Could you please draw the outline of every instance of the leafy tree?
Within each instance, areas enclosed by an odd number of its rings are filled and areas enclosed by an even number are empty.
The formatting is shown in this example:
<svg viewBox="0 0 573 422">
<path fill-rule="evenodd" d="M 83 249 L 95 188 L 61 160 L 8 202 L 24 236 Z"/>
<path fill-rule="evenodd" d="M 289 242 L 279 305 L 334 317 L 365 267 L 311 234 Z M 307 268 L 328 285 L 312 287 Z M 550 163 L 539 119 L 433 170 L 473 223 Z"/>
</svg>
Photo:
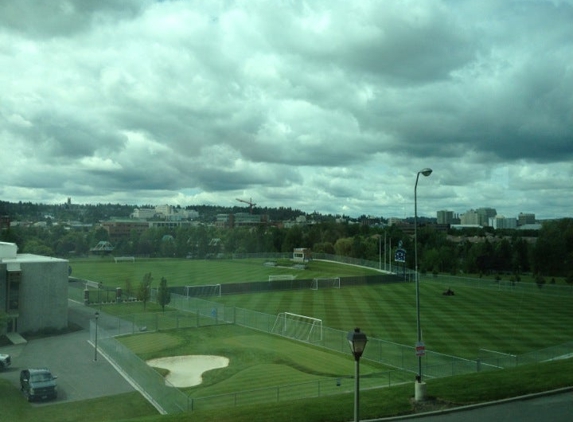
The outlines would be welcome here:
<svg viewBox="0 0 573 422">
<path fill-rule="evenodd" d="M 504 238 L 504 239 L 497 243 L 494 249 L 494 266 L 497 271 L 506 271 L 511 269 L 512 259 L 512 248 L 510 243 L 508 239 Z"/>
<path fill-rule="evenodd" d="M 176 254 L 176 245 L 174 237 L 170 235 L 164 235 L 164 236 L 161 241 L 160 245 L 160 249 L 159 251 L 161 256 L 173 258 Z"/>
<path fill-rule="evenodd" d="M 530 252 L 530 248 L 526 240 L 520 237 L 518 237 L 512 240 L 512 259 L 511 263 L 513 274 L 520 274 L 524 272 L 528 272 L 530 268 L 529 258 Z"/>
<path fill-rule="evenodd" d="M 573 218 L 568 218 L 559 220 L 544 222 L 532 254 L 534 271 L 540 273 L 554 275 L 564 275 L 573 269 Z"/>
<path fill-rule="evenodd" d="M 132 297 L 133 289 L 133 284 L 131 278 L 128 277 L 125 281 L 125 294 L 126 294 L 128 298 Z"/>
<path fill-rule="evenodd" d="M 94 244 L 94 245 L 101 241 L 109 241 L 109 234 L 107 230 L 102 227 L 100 227 L 95 230 L 93 238 Z"/>
<path fill-rule="evenodd" d="M 434 271 L 439 272 L 442 268 L 439 250 L 433 249 L 426 250 L 423 255 L 423 259 L 419 259 L 420 268 L 421 268 L 425 271 Z"/>
<path fill-rule="evenodd" d="M 366 248 L 362 240 L 361 236 L 357 235 L 355 235 L 352 239 L 351 253 L 351 257 L 361 259 L 361 258 L 365 258 Z"/>
<path fill-rule="evenodd" d="M 160 283 L 157 294 L 158 294 L 157 298 L 158 304 L 162 307 L 163 313 L 165 310 L 165 306 L 170 303 L 170 294 L 165 277 L 161 277 Z"/>
<path fill-rule="evenodd" d="M 144 306 L 144 312 L 146 308 L 146 304 L 149 300 L 151 295 L 151 284 L 153 280 L 151 273 L 146 273 L 143 278 L 139 286 L 138 293 L 138 300 L 142 301 Z"/>
<path fill-rule="evenodd" d="M 82 233 L 78 232 L 70 232 L 61 237 L 54 242 L 55 246 L 55 251 L 58 256 L 66 256 L 72 252 L 73 252 L 77 255 L 81 255 L 85 254 L 90 250 L 85 237 Z"/>
<path fill-rule="evenodd" d="M 305 247 L 310 247 L 310 245 L 305 245 L 303 239 L 303 233 L 302 229 L 299 225 L 295 225 L 287 231 L 282 247 L 282 252 L 292 252 L 294 248 Z"/>
<path fill-rule="evenodd" d="M 27 241 L 24 246 L 22 253 L 27 253 L 40 255 L 47 256 L 53 256 L 54 252 L 52 248 L 44 243 L 42 240 L 35 238 L 37 239 L 32 239 Z"/>
<path fill-rule="evenodd" d="M 347 256 L 351 256 L 353 245 L 353 239 L 351 238 L 339 238 L 334 245 L 334 247 L 336 255 Z"/>
<path fill-rule="evenodd" d="M 335 250 L 333 244 L 329 242 L 319 242 L 321 243 L 317 243 L 313 244 L 312 249 L 313 252 L 319 253 L 332 254 L 330 255 L 335 254 Z"/>
</svg>

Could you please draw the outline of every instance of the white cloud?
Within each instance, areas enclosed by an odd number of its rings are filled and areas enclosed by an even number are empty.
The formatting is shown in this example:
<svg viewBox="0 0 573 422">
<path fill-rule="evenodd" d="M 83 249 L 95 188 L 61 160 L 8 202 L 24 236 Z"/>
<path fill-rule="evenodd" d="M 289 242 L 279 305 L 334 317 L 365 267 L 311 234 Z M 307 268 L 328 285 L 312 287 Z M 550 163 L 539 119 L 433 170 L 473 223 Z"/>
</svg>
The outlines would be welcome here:
<svg viewBox="0 0 573 422">
<path fill-rule="evenodd" d="M 545 218 L 572 214 L 570 187 L 573 152 L 573 70 L 569 59 L 573 54 L 572 2 L 422 1 L 298 1 L 282 3 L 259 1 L 202 2 L 100 1 L 46 3 L 24 0 L 0 4 L 0 83 L 4 90 L 0 107 L 0 147 L 11 156 L 1 155 L 4 185 L 0 190 L 4 200 L 57 202 L 70 196 L 76 202 L 227 204 L 236 197 L 250 197 L 261 206 L 288 206 L 306 211 L 393 216 L 412 215 L 414 174 L 423 167 L 434 167 L 434 173 L 419 186 L 419 213 L 432 216 L 438 208 L 463 212 L 470 208 L 493 206 L 506 216 L 532 211 Z"/>
</svg>

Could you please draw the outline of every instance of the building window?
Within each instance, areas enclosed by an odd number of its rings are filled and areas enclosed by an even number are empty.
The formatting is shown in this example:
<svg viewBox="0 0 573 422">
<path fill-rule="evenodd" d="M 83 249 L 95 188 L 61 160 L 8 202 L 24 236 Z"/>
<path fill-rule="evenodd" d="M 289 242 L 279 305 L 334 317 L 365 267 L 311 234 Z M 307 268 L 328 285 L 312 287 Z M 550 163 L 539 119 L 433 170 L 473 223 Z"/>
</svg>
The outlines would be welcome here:
<svg viewBox="0 0 573 422">
<path fill-rule="evenodd" d="M 17 312 L 19 309 L 19 296 L 21 280 L 21 271 L 7 271 L 7 286 L 8 290 L 7 301 L 7 310 L 10 314 L 10 312 Z"/>
</svg>

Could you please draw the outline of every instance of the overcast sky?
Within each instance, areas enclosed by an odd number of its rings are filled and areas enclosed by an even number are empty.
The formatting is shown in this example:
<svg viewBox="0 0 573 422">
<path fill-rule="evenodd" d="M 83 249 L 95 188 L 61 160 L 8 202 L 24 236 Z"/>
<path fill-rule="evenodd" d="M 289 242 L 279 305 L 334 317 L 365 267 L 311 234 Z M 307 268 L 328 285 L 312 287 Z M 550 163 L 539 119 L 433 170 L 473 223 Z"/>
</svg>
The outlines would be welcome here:
<svg viewBox="0 0 573 422">
<path fill-rule="evenodd" d="M 533 213 L 540 219 L 573 215 L 573 0 L 413 0 L 393 1 L 277 0 L 211 1 L 89 0 L 0 0 L 0 200 L 51 203 L 96 203 L 246 206 L 235 199 L 253 200 L 258 206 L 298 208 L 305 212 L 392 217 L 413 216 L 416 173 L 427 166 L 434 170 L 430 178 L 421 176 L 418 185 L 418 215 L 435 217 L 437 209 L 462 213 L 472 208 L 491 207 L 507 217 L 516 217 L 520 212 Z"/>
</svg>

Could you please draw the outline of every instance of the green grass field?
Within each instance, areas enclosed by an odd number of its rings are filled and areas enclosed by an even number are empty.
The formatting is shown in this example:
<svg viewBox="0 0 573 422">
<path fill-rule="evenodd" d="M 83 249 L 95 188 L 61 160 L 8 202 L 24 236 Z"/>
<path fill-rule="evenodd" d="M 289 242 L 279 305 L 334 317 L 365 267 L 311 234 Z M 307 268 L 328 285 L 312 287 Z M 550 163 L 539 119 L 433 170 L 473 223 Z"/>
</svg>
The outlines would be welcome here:
<svg viewBox="0 0 573 422">
<path fill-rule="evenodd" d="M 421 322 L 424 342 L 429 350 L 471 359 L 478 358 L 480 348 L 512 354 L 522 354 L 573 340 L 573 314 L 570 310 L 573 295 L 550 296 L 541 292 L 527 293 L 502 290 L 455 286 L 455 296 L 441 295 L 451 278 L 423 277 L 420 290 Z M 322 319 L 324 326 L 347 331 L 358 325 L 369 336 L 406 345 L 414 345 L 416 338 L 415 283 L 404 283 L 345 288 L 343 281 L 341 289 L 300 290 L 213 297 L 209 299 L 231 307 L 238 307 L 274 315 L 280 312 L 290 312 Z M 270 274 L 287 273 L 303 278 L 376 274 L 375 270 L 323 261 L 312 261 L 307 270 L 266 267 L 263 259 L 231 260 L 148 260 L 115 263 L 110 259 L 71 262 L 74 276 L 102 282 L 107 286 L 113 286 L 130 277 L 135 286 L 148 271 L 154 276 L 154 287 L 161 277 L 166 277 L 170 286 L 248 281 L 267 281 Z M 475 279 L 475 286 L 493 286 L 493 279 Z"/>
<path fill-rule="evenodd" d="M 443 296 L 444 285 L 439 282 L 421 282 L 420 293 L 420 309 L 423 338 L 429 350 L 472 359 L 478 358 L 480 348 L 515 354 L 520 354 L 573 340 L 573 315 L 571 308 L 573 297 L 511 292 L 467 287 L 455 287 L 455 296 Z M 336 289 L 308 290 L 228 296 L 211 299 L 229 306 L 235 306 L 271 314 L 286 311 L 322 319 L 325 326 L 345 330 L 358 326 L 369 336 L 411 346 L 415 343 L 416 331 L 415 283 L 400 283 L 386 285 L 364 286 Z"/>
<path fill-rule="evenodd" d="M 519 355 L 570 341 L 573 337 L 573 315 L 569 310 L 572 298 L 567 296 L 552 296 L 536 290 L 527 293 L 496 288 L 492 280 L 475 280 L 475 284 L 455 286 L 455 296 L 446 296 L 442 294 L 451 279 L 430 277 L 422 280 L 420 294 L 423 337 L 428 350 L 473 360 L 480 357 L 480 348 L 515 355 Z M 310 381 L 319 377 L 339 377 L 349 373 L 348 369 L 332 364 L 331 372 L 312 369 L 316 362 L 336 361 L 332 353 L 260 333 L 247 335 L 237 334 L 238 327 L 217 328 L 183 331 L 169 335 L 179 337 L 176 348 L 161 335 L 161 342 L 152 335 L 131 337 L 123 340 L 143 358 L 204 353 L 209 350 L 232 358 L 235 364 L 225 370 L 215 371 L 216 382 L 209 376 L 205 384 L 188 390 L 194 397 L 243 391 L 254 386 L 284 385 Z M 370 337 L 411 346 L 415 343 L 416 328 L 415 283 L 408 282 L 379 285 L 346 287 L 342 278 L 342 288 L 308 289 L 210 297 L 209 300 L 231 307 L 237 307 L 274 315 L 284 311 L 322 319 L 324 326 L 346 331 L 358 326 Z M 193 262 L 195 268 L 208 281 L 218 278 L 221 270 L 232 272 L 237 280 L 244 280 L 243 268 L 264 278 L 268 273 L 261 261 L 235 261 L 215 262 Z M 358 268 L 317 261 L 324 273 L 317 271 L 316 277 L 328 273 L 344 274 L 345 266 L 355 275 Z M 308 364 L 296 364 L 291 357 L 301 355 L 302 349 L 310 356 Z M 111 305 L 103 308 L 109 312 L 123 314 L 126 307 Z M 152 351 L 145 349 L 157 344 L 166 344 L 161 349 Z M 380 373 L 391 369 L 379 365 L 372 369 Z M 184 261 L 177 261 L 177 269 L 187 271 Z M 130 304 L 131 312 L 141 310 L 141 304 Z M 411 375 L 392 375 L 408 381 Z M 255 351 L 253 343 L 264 345 Z M 203 349 L 199 344 L 207 344 L 207 349 Z"/>
<path fill-rule="evenodd" d="M 166 278 L 169 286 L 179 286 L 209 284 L 218 284 L 259 281 L 267 281 L 270 275 L 291 275 L 299 279 L 312 279 L 316 277 L 336 277 L 379 274 L 374 270 L 361 267 L 321 261 L 312 261 L 307 265 L 307 269 L 303 270 L 278 266 L 274 267 L 265 266 L 266 259 L 207 260 L 163 259 L 138 259 L 134 262 L 126 261 L 115 263 L 112 258 L 104 257 L 99 259 L 70 261 L 72 276 L 102 283 L 107 287 L 123 287 L 127 279 L 131 280 L 133 286 L 137 286 L 141 281 L 145 273 L 151 273 L 154 280 L 153 285 L 156 287 L 162 277 Z"/>
<path fill-rule="evenodd" d="M 281 386 L 297 384 L 301 390 L 303 384 L 311 384 L 309 388 L 316 388 L 318 381 L 322 382 L 322 393 L 327 394 L 327 387 L 331 393 L 337 393 L 336 379 L 346 378 L 345 387 L 352 387 L 352 382 L 348 380 L 353 373 L 354 363 L 348 354 L 335 353 L 322 348 L 313 347 L 306 344 L 232 325 L 221 325 L 209 327 L 144 334 L 125 337 L 119 340 L 145 360 L 168 356 L 203 355 L 216 355 L 230 358 L 230 363 L 227 368 L 210 371 L 205 374 L 201 385 L 183 389 L 193 398 L 240 392 L 257 389 L 269 389 Z M 390 369 L 378 364 L 365 361 L 362 366 L 362 374 L 367 377 Z M 403 374 L 405 380 L 412 377 Z"/>
<path fill-rule="evenodd" d="M 438 277 L 421 283 L 421 316 L 424 341 L 430 350 L 473 359 L 477 357 L 480 347 L 516 355 L 573 340 L 573 314 L 571 310 L 572 295 L 556 296 L 491 289 L 478 289 L 466 286 L 454 286 L 455 296 L 447 297 L 441 294 L 449 281 Z M 196 329 L 144 334 L 128 337 L 122 340 L 144 359 L 161 356 L 185 354 L 220 354 L 230 357 L 233 364 L 228 368 L 207 373 L 201 386 L 184 389 L 195 397 L 226 393 L 259 385 L 267 387 L 291 381 L 307 382 L 325 378 L 334 379 L 344 374 L 351 374 L 353 362 L 350 354 L 328 352 L 317 348 L 238 327 L 218 326 Z M 342 289 L 303 290 L 250 294 L 210 298 L 231 307 L 240 307 L 274 315 L 287 311 L 323 319 L 325 326 L 347 331 L 359 325 L 368 336 L 413 346 L 416 331 L 415 288 L 413 283 L 347 287 L 342 283 Z M 136 286 L 146 272 L 151 272 L 156 284 L 161 277 L 167 277 L 170 286 L 249 281 L 265 281 L 278 271 L 301 272 L 297 270 L 264 267 L 263 261 L 223 261 L 155 260 L 116 263 L 95 261 L 72 261 L 73 276 L 103 282 L 107 287 L 122 286 L 128 277 Z M 573 364 L 570 359 L 539 365 L 531 365 L 510 370 L 439 379 L 427 379 L 429 395 L 460 404 L 491 400 L 571 385 L 570 371 Z M 158 416 L 153 408 L 138 394 L 108 397 L 91 401 L 34 407 L 28 404 L 12 386 L 0 383 L 0 410 L 10 420 L 114 421 L 123 420 L 178 422 L 189 419 L 189 415 Z M 204 421 L 322 420 L 343 421 L 351 419 L 353 394 L 349 394 L 262 405 L 199 411 L 193 414 L 193 420 Z M 361 394 L 362 418 L 373 418 L 411 412 L 412 381 L 409 376 L 407 385 L 378 390 L 364 390 Z M 314 261 L 310 269 L 303 271 L 306 278 L 368 274 L 373 271 L 351 266 Z M 141 303 L 101 306 L 104 312 L 121 314 L 144 311 Z M 366 376 L 386 369 L 363 359 L 360 372 Z M 147 313 L 159 311 L 156 305 L 148 304 Z"/>
</svg>

